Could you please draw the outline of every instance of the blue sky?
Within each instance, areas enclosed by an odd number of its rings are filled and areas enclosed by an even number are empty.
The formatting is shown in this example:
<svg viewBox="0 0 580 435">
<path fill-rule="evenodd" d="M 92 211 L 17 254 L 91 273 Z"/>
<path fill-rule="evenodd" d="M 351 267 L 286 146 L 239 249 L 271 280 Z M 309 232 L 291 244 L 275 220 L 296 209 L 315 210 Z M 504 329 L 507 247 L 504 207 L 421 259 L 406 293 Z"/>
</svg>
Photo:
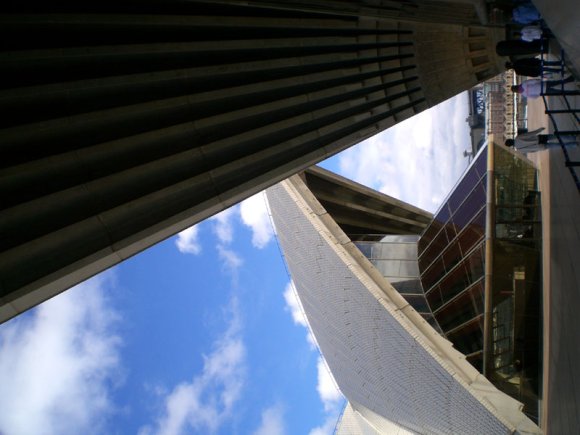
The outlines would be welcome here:
<svg viewBox="0 0 580 435">
<path fill-rule="evenodd" d="M 318 435 L 331 434 L 344 404 L 310 334 L 294 294 L 269 219 L 263 194 L 259 194 L 175 236 L 0 326 L 0 434 L 140 434 L 246 434 L 259 435 L 302 434 Z M 428 210 L 435 211 L 467 165 L 462 151 L 468 148 L 467 102 L 465 93 L 415 117 L 323 163 L 326 168 Z"/>
</svg>

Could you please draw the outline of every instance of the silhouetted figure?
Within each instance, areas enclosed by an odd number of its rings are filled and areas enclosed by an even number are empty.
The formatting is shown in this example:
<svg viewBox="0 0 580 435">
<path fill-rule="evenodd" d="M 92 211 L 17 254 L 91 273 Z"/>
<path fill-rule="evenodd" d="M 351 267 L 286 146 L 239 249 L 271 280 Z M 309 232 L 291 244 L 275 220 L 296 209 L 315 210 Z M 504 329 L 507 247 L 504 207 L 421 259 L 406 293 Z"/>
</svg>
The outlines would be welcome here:
<svg viewBox="0 0 580 435">
<path fill-rule="evenodd" d="M 525 55 L 533 55 L 540 54 L 542 50 L 542 41 L 540 40 L 531 41 L 531 42 L 519 40 L 508 40 L 504 41 L 501 41 L 496 44 L 496 53 L 500 56 Z"/>
<path fill-rule="evenodd" d="M 521 58 L 523 59 L 518 59 L 512 62 L 506 62 L 505 65 L 506 69 L 513 69 L 517 75 L 532 77 L 539 77 L 545 72 L 561 72 L 561 68 L 552 67 L 561 65 L 559 61 L 544 61 L 544 66 L 542 69 L 542 61 L 537 58 Z"/>
</svg>

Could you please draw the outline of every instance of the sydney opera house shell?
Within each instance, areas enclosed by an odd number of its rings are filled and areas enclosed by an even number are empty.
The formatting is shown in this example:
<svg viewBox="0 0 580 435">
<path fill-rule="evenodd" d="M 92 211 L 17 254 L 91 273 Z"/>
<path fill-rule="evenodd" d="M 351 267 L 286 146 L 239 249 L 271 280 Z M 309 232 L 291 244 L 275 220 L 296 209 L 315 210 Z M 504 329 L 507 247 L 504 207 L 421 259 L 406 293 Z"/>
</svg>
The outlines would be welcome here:
<svg viewBox="0 0 580 435">
<path fill-rule="evenodd" d="M 484 148 L 435 216 L 319 168 L 312 168 L 269 189 L 267 193 L 279 239 L 299 297 L 312 330 L 342 393 L 349 400 L 338 429 L 338 434 L 381 433 L 436 433 L 457 434 L 542 433 L 537 425 L 541 376 L 538 299 L 538 275 L 540 223 L 537 218 L 539 201 L 535 194 L 535 170 L 529 162 L 501 146 Z M 485 232 L 494 226 L 493 238 Z M 502 195 L 487 195 L 491 190 Z"/>
</svg>

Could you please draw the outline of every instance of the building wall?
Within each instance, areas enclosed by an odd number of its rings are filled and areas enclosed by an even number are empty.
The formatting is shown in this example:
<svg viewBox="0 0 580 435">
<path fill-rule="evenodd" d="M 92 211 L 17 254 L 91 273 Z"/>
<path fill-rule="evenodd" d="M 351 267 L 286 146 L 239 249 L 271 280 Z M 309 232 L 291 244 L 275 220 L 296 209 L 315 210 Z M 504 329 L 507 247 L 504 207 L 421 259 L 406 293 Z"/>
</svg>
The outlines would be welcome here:
<svg viewBox="0 0 580 435">
<path fill-rule="evenodd" d="M 515 74 L 513 70 L 509 70 L 485 82 L 484 87 L 487 99 L 486 116 L 486 124 L 487 133 L 492 135 L 503 144 L 506 139 L 513 138 L 517 132 L 517 124 L 515 116 L 516 112 L 514 105 L 514 94 L 511 90 L 511 85 L 514 84 L 514 78 Z"/>
<path fill-rule="evenodd" d="M 3 151 L 0 166 L 0 320 L 4 320 L 283 179 L 311 165 L 404 120 L 498 72 L 502 64 L 491 54 L 499 33 L 493 29 L 465 27 L 447 3 L 417 2 L 418 11 L 439 11 L 433 24 L 424 24 L 425 13 L 407 13 L 403 21 L 372 16 L 368 10 L 369 2 L 331 2 L 314 13 L 300 5 L 259 2 L 150 1 L 142 2 L 6 2 L 0 5 L 0 33 L 2 37 L 0 99 L 0 143 Z"/>
<path fill-rule="evenodd" d="M 311 328 L 341 391 L 353 405 L 359 404 L 371 413 L 416 433 L 507 433 L 526 431 L 537 433 L 538 429 L 519 412 L 519 404 L 496 390 L 456 351 L 412 309 L 372 266 L 313 197 L 298 176 L 268 189 L 267 195 L 282 249 Z"/>
<path fill-rule="evenodd" d="M 427 300 L 444 334 L 467 359 L 500 389 L 523 403 L 527 414 L 537 422 L 539 417 L 541 366 L 540 312 L 541 294 L 540 274 L 541 224 L 539 217 L 540 196 L 537 191 L 536 170 L 530 162 L 501 145 L 491 145 L 494 157 L 490 157 L 488 146 L 483 150 L 458 183 L 421 237 L 419 244 L 419 266 Z M 488 180 L 491 176 L 493 188 L 489 190 Z"/>
<path fill-rule="evenodd" d="M 401 236 L 389 235 L 384 237 L 378 242 L 355 242 L 356 246 L 383 276 L 427 322 L 437 330 L 441 329 L 434 318 L 421 283 L 418 264 L 417 243 L 419 239 L 419 235 L 409 235 Z"/>
<path fill-rule="evenodd" d="M 377 435 L 381 434 L 398 435 L 410 435 L 414 433 L 397 425 L 381 416 L 376 414 L 359 404 L 355 404 L 348 402 L 336 427 L 336 435 Z"/>
</svg>

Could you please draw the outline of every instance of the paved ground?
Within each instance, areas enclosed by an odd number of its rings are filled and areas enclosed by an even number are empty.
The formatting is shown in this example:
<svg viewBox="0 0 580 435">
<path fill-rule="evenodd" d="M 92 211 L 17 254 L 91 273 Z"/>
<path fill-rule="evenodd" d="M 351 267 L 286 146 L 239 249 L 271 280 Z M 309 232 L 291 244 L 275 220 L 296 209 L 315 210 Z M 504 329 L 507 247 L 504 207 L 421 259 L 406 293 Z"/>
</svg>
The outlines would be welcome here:
<svg viewBox="0 0 580 435">
<path fill-rule="evenodd" d="M 543 208 L 543 254 L 545 264 L 550 266 L 544 268 L 544 363 L 544 393 L 543 413 L 548 418 L 541 424 L 547 434 L 554 435 L 580 433 L 580 329 L 580 195 L 569 172 L 565 167 L 561 149 L 556 148 L 528 156 L 539 166 Z M 528 109 L 528 125 L 530 130 L 543 126 L 552 131 L 551 126 L 545 113 L 542 99 L 530 101 Z M 577 122 L 570 115 L 558 115 L 559 128 L 578 128 Z M 580 147 L 569 150 L 573 159 L 580 160 Z M 550 104 L 556 107 L 564 107 L 561 99 L 552 97 Z M 580 98 L 576 97 L 572 102 L 573 107 L 580 108 Z"/>
<path fill-rule="evenodd" d="M 577 264 L 580 253 L 580 204 L 578 192 L 572 184 L 570 175 L 562 169 L 563 161 L 558 149 L 539 153 L 532 157 L 538 164 L 541 173 L 540 182 L 543 206 L 547 208 L 543 214 L 544 252 L 544 261 L 550 266 L 544 269 L 544 312 L 546 329 L 544 333 L 544 361 L 546 365 L 544 373 L 544 396 L 543 411 L 547 418 L 542 425 L 547 434 L 553 435 L 578 433 L 580 426 L 580 374 L 578 370 L 580 366 L 580 318 L 578 311 L 580 304 L 580 269 Z"/>
<path fill-rule="evenodd" d="M 535 5 L 565 51 L 573 66 L 576 77 L 580 79 L 580 2 L 577 0 L 531 0 Z"/>
<path fill-rule="evenodd" d="M 538 165 L 540 172 L 540 185 L 543 205 L 544 261 L 549 267 L 544 267 L 544 355 L 543 414 L 547 417 L 542 426 L 547 434 L 554 435 L 579 433 L 580 421 L 580 309 L 580 196 L 567 169 L 560 149 L 553 149 L 530 156 Z M 563 48 L 572 65 L 576 77 L 580 78 L 580 7 L 579 0 L 533 0 Z M 528 108 L 528 125 L 530 129 L 544 127 L 551 132 L 552 126 L 544 112 L 543 100 L 539 99 L 531 102 Z M 558 129 L 579 129 L 578 123 L 569 115 L 557 115 Z M 548 103 L 555 108 L 561 108 L 565 106 L 561 98 L 553 96 Z M 580 148 L 569 150 L 573 160 L 580 160 Z M 580 97 L 576 97 L 570 101 L 573 108 L 580 108 Z"/>
</svg>

